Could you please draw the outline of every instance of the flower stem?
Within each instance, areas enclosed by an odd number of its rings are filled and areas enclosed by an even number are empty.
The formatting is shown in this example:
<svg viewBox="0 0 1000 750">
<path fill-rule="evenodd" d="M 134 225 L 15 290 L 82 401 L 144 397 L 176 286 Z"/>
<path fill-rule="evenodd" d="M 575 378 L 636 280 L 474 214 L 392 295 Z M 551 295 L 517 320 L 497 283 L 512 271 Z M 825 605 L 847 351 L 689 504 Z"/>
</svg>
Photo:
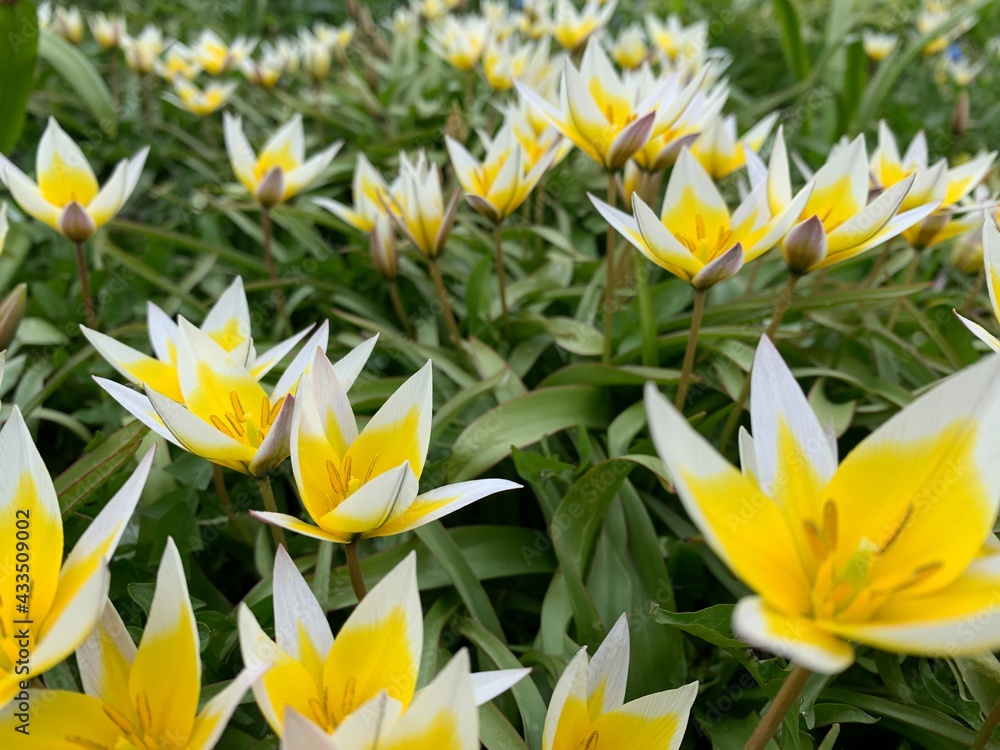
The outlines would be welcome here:
<svg viewBox="0 0 1000 750">
<path fill-rule="evenodd" d="M 226 487 L 222 471 L 222 467 L 217 464 L 212 464 L 213 468 L 213 478 L 215 489 L 227 518 L 237 534 L 245 543 L 252 544 L 252 540 L 248 538 L 243 528 L 238 521 L 238 514 L 235 508 L 232 504 L 228 491 Z"/>
<path fill-rule="evenodd" d="M 696 289 L 694 293 L 694 299 L 691 324 L 675 401 L 675 407 L 682 412 L 686 398 L 694 361 L 704 308 L 706 289 Z"/>
<path fill-rule="evenodd" d="M 441 272 L 438 263 L 437 258 L 432 256 L 428 260 L 432 278 L 434 282 L 442 308 L 442 314 L 445 320 L 453 344 L 460 353 L 462 352 L 461 341 L 461 337 L 455 317 L 447 297 L 447 292 Z"/>
<path fill-rule="evenodd" d="M 610 363 L 612 354 L 612 331 L 615 283 L 615 228 L 609 223 L 607 228 L 606 239 L 606 273 L 604 307 L 604 337 L 603 360 L 605 364 Z M 606 198 L 608 205 L 615 208 L 616 200 L 616 189 L 615 174 L 612 170 L 607 173 L 607 191 Z"/>
<path fill-rule="evenodd" d="M 83 243 L 75 242 L 75 247 L 78 269 L 81 282 L 83 302 L 86 322 L 88 327 L 94 330 L 97 328 L 97 321 L 93 303 L 86 260 L 84 250 Z"/>
<path fill-rule="evenodd" d="M 272 239 L 273 233 L 271 211 L 269 206 L 261 206 L 262 240 L 263 248 L 269 279 L 277 284 L 278 278 L 275 262 L 272 251 Z M 272 298 L 276 309 L 285 326 L 286 331 L 290 332 L 291 325 L 285 310 L 285 301 L 281 289 L 276 284 L 272 293 Z"/>
<path fill-rule="evenodd" d="M 359 551 L 359 540 L 355 538 L 346 545 L 346 557 L 348 570 L 353 588 L 359 603 L 364 599 L 367 594 L 367 589 L 365 584 L 361 567 Z"/>
<path fill-rule="evenodd" d="M 914 249 L 914 254 L 906 270 L 903 281 L 903 285 L 910 284 L 913 280 L 919 265 L 921 255 L 919 249 Z M 900 298 L 894 305 L 886 326 L 889 331 L 893 331 L 902 307 L 902 301 Z"/>
<path fill-rule="evenodd" d="M 331 572 L 334 544 L 327 541 L 319 541 L 318 544 L 312 589 L 317 601 L 325 608 L 329 595 Z"/>
<path fill-rule="evenodd" d="M 745 405 L 750 393 L 751 375 L 752 371 L 748 371 L 741 391 L 724 427 L 719 446 L 720 452 L 724 452 L 727 448 L 739 422 Z M 798 274 L 789 273 L 787 283 L 775 303 L 773 315 L 764 335 L 772 339 L 789 307 L 796 285 L 800 277 Z"/>
<path fill-rule="evenodd" d="M 1000 723 L 1000 699 L 993 706 L 985 719 L 983 724 L 980 728 L 971 746 L 971 750 L 985 750 L 995 730 Z"/>
<path fill-rule="evenodd" d="M 640 320 L 642 344 L 641 348 L 642 364 L 648 367 L 658 367 L 658 340 L 656 318 L 652 295 L 649 283 L 649 267 L 644 256 L 640 253 L 633 253 L 634 271 Z"/>
<path fill-rule="evenodd" d="M 743 750 L 763 750 L 800 694 L 811 674 L 809 670 L 801 666 L 795 666 L 785 681 L 747 743 Z"/>
<path fill-rule="evenodd" d="M 504 325 L 505 334 L 510 340 L 510 324 L 506 293 L 505 273 L 502 244 L 502 227 L 500 221 L 494 224 L 494 235 L 496 259 L 496 268 L 499 284 L 499 289 Z"/>
<path fill-rule="evenodd" d="M 257 478 L 258 485 L 263 499 L 265 509 L 271 513 L 277 513 L 278 510 L 269 475 Z M 276 547 L 281 546 L 287 546 L 282 528 L 273 524 L 268 524 Z"/>
<path fill-rule="evenodd" d="M 410 323 L 409 318 L 402 301 L 399 290 L 397 281 L 394 279 L 388 282 L 390 299 L 394 309 L 395 313 L 399 319 L 407 336 L 412 339 L 414 336 L 412 327 Z"/>
</svg>

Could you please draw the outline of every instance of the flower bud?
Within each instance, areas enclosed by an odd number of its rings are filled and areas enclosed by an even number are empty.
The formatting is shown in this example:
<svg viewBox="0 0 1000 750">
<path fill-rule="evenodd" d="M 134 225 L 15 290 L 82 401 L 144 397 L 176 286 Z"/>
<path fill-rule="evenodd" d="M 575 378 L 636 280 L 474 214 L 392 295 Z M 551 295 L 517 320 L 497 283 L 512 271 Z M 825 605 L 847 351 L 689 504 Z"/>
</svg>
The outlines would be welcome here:
<svg viewBox="0 0 1000 750">
<path fill-rule="evenodd" d="M 77 201 L 71 201 L 64 209 L 59 221 L 59 231 L 72 242 L 79 244 L 85 242 L 91 238 L 96 231 L 96 227 L 92 219 L 83 207 Z"/>
<path fill-rule="evenodd" d="M 815 215 L 793 227 L 781 242 L 780 250 L 790 272 L 796 275 L 802 275 L 809 272 L 817 266 L 827 257 L 827 239 L 825 229 L 820 219 Z"/>
<path fill-rule="evenodd" d="M 951 124 L 952 133 L 957 136 L 964 134 L 968 128 L 970 121 L 970 102 L 968 90 L 964 88 L 960 91 L 954 109 Z"/>
<path fill-rule="evenodd" d="M 388 214 L 382 213 L 376 217 L 375 224 L 370 235 L 370 247 L 373 264 L 380 275 L 387 281 L 392 281 L 396 278 L 398 271 L 398 263 L 396 235 Z"/>
<path fill-rule="evenodd" d="M 20 283 L 0 301 L 0 351 L 6 349 L 14 338 L 25 313 L 27 293 L 27 287 L 25 283 Z"/>
<path fill-rule="evenodd" d="M 274 167 L 267 172 L 257 188 L 256 198 L 262 206 L 269 208 L 275 206 L 283 201 L 285 193 L 285 183 L 284 172 L 281 167 Z"/>
</svg>

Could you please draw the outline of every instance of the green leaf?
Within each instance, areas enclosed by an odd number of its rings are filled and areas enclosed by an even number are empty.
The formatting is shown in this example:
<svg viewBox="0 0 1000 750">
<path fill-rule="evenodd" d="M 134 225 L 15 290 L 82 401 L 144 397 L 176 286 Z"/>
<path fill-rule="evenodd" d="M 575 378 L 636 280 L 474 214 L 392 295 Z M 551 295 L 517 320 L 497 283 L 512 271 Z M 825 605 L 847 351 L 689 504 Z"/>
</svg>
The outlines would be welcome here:
<svg viewBox="0 0 1000 750">
<path fill-rule="evenodd" d="M 0 152 L 8 154 L 13 150 L 23 127 L 28 100 L 34 84 L 34 73 L 38 48 L 39 29 L 36 6 L 33 0 L 15 0 L 0 3 L 0 37 L 4 42 L 0 47 L 0 89 L 3 93 L 3 104 L 0 108 Z"/>
<path fill-rule="evenodd" d="M 535 391 L 510 400 L 484 414 L 468 425 L 456 440 L 448 465 L 449 481 L 458 482 L 476 477 L 508 456 L 512 445 L 522 448 L 537 442 L 548 435 L 573 427 L 604 428 L 610 420 L 611 405 L 600 389 L 584 386 L 565 386 Z"/>
<path fill-rule="evenodd" d="M 90 452 L 85 454 L 55 479 L 54 483 L 63 517 L 67 517 L 77 505 L 92 493 L 127 463 L 140 447 L 146 428 L 136 420 L 114 433 Z"/>
<path fill-rule="evenodd" d="M 75 92 L 80 100 L 91 112 L 97 121 L 100 128 L 106 135 L 113 138 L 117 135 L 118 120 L 113 99 L 109 90 L 102 77 L 89 59 L 79 49 L 48 30 L 42 30 L 38 42 L 38 57 L 49 63 Z"/>
<path fill-rule="evenodd" d="M 480 724 L 479 728 L 481 741 L 488 750 L 528 750 L 528 746 L 501 711 L 492 702 L 480 707 L 479 712 Z"/>
<path fill-rule="evenodd" d="M 774 7 L 779 25 L 782 50 L 789 67 L 797 80 L 801 81 L 809 75 L 810 69 L 810 61 L 801 35 L 799 19 L 791 0 L 774 0 Z"/>
<path fill-rule="evenodd" d="M 822 703 L 816 705 L 811 713 L 811 723 L 807 723 L 809 728 L 827 726 L 837 724 L 850 723 L 875 724 L 879 719 L 853 706 L 836 703 Z"/>
</svg>

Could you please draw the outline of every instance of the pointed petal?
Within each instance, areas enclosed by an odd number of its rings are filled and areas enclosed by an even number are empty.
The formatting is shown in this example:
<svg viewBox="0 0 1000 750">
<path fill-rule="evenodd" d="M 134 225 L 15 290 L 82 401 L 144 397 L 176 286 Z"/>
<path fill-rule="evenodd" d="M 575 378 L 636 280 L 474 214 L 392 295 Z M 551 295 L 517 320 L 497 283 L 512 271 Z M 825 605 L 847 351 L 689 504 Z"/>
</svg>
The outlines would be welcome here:
<svg viewBox="0 0 1000 750">
<path fill-rule="evenodd" d="M 183 399 L 175 367 L 148 356 L 104 334 L 81 326 L 81 330 L 88 341 L 104 359 L 129 381 L 138 385 L 145 385 L 169 398 L 178 401 Z"/>
<path fill-rule="evenodd" d="M 125 409 L 143 424 L 162 437 L 174 444 L 183 447 L 179 441 L 165 425 L 148 398 L 144 394 L 126 386 L 95 376 L 94 380 Z"/>
<path fill-rule="evenodd" d="M 208 701 L 198 714 L 187 746 L 188 750 L 210 750 L 214 748 L 235 710 L 246 693 L 266 672 L 271 665 L 267 665 L 256 669 L 244 669 L 221 691 Z"/>
<path fill-rule="evenodd" d="M 242 279 L 238 275 L 208 312 L 200 328 L 206 334 L 227 352 L 232 351 L 251 336 L 251 325 L 249 308 Z"/>
<path fill-rule="evenodd" d="M 370 537 L 389 536 L 422 526 L 469 505 L 485 497 L 503 491 L 520 489 L 521 485 L 501 479 L 484 479 L 464 482 L 444 486 L 419 495 L 405 511 L 375 531 L 365 535 Z"/>
<path fill-rule="evenodd" d="M 252 375 L 259 380 L 264 377 L 311 331 L 311 326 L 280 342 L 254 358 L 251 368 Z"/>
<path fill-rule="evenodd" d="M 310 337 L 282 375 L 271 394 L 272 403 L 289 393 L 294 393 L 299 379 L 304 374 L 308 374 L 308 369 L 316 354 L 317 349 L 325 352 L 328 346 L 329 338 L 329 321 L 324 321 Z M 360 364 L 363 368 L 364 361 Z"/>
<path fill-rule="evenodd" d="M 609 632 L 590 661 L 588 673 L 588 700 L 591 716 L 597 716 L 620 708 L 624 702 L 628 673 L 630 653 L 630 641 L 627 615 L 623 614 Z"/>
<path fill-rule="evenodd" d="M 128 688 L 129 674 L 137 649 L 119 614 L 110 600 L 105 600 L 103 611 L 95 629 L 75 653 L 85 693 L 100 700 L 126 715 L 134 710 Z"/>
<path fill-rule="evenodd" d="M 528 668 L 508 669 L 473 673 L 472 678 L 475 702 L 477 706 L 482 706 L 508 690 L 530 674 L 532 670 Z"/>
<path fill-rule="evenodd" d="M 678 750 L 683 739 L 692 706 L 698 694 L 698 683 L 694 682 L 679 688 L 645 696 L 630 702 L 617 710 L 599 717 L 592 724 L 593 732 L 611 747 L 626 747 L 632 742 L 634 747 L 659 748 L 666 750 Z"/>
<path fill-rule="evenodd" d="M 317 520 L 319 526 L 332 533 L 351 536 L 379 536 L 383 527 L 405 514 L 417 496 L 419 483 L 408 463 L 404 463 L 378 475 L 363 484 L 353 493 Z"/>
<path fill-rule="evenodd" d="M 306 665 L 316 659 L 316 674 L 321 675 L 320 664 L 332 646 L 334 638 L 326 615 L 309 586 L 283 546 L 276 553 L 274 572 L 274 601 L 275 633 L 278 645 L 292 657 Z"/>
<path fill-rule="evenodd" d="M 241 443 L 217 429 L 211 424 L 202 420 L 183 406 L 148 389 L 146 395 L 157 415 L 172 435 L 173 440 L 190 452 L 212 461 L 248 464 L 255 458 L 256 450 L 248 445 Z"/>
</svg>

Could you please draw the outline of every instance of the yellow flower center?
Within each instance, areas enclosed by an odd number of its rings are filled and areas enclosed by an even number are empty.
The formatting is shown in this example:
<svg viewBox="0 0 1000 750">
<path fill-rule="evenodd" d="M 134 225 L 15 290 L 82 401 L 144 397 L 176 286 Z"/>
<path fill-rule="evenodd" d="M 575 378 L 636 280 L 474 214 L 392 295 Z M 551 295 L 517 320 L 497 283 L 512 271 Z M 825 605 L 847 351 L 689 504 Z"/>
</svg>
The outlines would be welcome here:
<svg viewBox="0 0 1000 750">
<path fill-rule="evenodd" d="M 266 437 L 283 405 L 285 397 L 280 398 L 273 406 L 265 395 L 262 399 L 259 414 L 254 414 L 245 410 L 237 393 L 233 390 L 230 394 L 230 399 L 233 410 L 225 412 L 222 417 L 215 415 L 210 415 L 210 421 L 217 429 L 238 441 L 253 448 L 258 448 Z"/>
<path fill-rule="evenodd" d="M 354 467 L 352 458 L 349 454 L 344 457 L 342 465 L 338 468 L 332 460 L 327 459 L 326 466 L 331 486 L 335 494 L 335 498 L 331 498 L 331 509 L 335 508 L 341 502 L 352 494 L 360 487 L 369 481 L 372 476 L 380 454 L 375 454 L 363 477 L 359 474 L 353 474 Z"/>
<path fill-rule="evenodd" d="M 87 750 L 179 750 L 186 745 L 186 739 L 169 737 L 159 738 L 152 734 L 152 717 L 148 697 L 144 691 L 137 696 L 135 711 L 136 720 L 132 720 L 113 707 L 107 704 L 103 705 L 103 711 L 107 717 L 121 732 L 113 746 L 103 745 L 84 738 L 73 736 L 65 737 L 68 743 Z"/>
<path fill-rule="evenodd" d="M 715 239 L 709 240 L 703 216 L 696 213 L 694 217 L 695 225 L 695 235 L 691 236 L 674 231 L 674 236 L 696 257 L 703 262 L 707 263 L 715 259 L 731 246 L 732 231 L 727 226 L 719 226 Z"/>
</svg>

